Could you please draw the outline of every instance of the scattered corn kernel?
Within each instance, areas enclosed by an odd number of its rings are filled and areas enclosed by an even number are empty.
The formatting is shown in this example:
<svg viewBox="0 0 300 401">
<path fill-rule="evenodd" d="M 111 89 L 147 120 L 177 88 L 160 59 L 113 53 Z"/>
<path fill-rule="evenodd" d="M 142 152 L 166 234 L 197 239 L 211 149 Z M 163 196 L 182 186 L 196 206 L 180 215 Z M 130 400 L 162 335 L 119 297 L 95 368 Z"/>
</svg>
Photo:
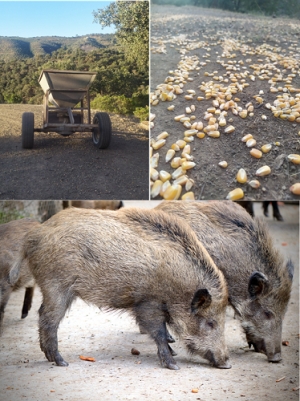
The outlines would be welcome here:
<svg viewBox="0 0 300 401">
<path fill-rule="evenodd" d="M 226 161 L 222 161 L 217 164 L 223 168 L 227 168 L 228 164 Z"/>
<path fill-rule="evenodd" d="M 248 147 L 252 147 L 256 145 L 256 140 L 252 138 L 253 139 L 249 139 L 246 143 L 247 148 Z"/>
<path fill-rule="evenodd" d="M 272 149 L 272 145 L 270 144 L 266 144 L 262 146 L 261 149 L 263 153 L 267 153 Z"/>
<path fill-rule="evenodd" d="M 224 129 L 224 132 L 228 134 L 233 132 L 235 129 L 235 127 L 231 125 L 230 125 Z"/>
<path fill-rule="evenodd" d="M 253 188 L 257 189 L 258 188 L 260 187 L 260 182 L 257 180 L 251 180 L 248 184 Z"/>
<path fill-rule="evenodd" d="M 159 195 L 162 188 L 163 182 L 160 180 L 156 180 L 153 185 L 151 189 L 151 198 L 154 198 Z"/>
<path fill-rule="evenodd" d="M 253 139 L 253 136 L 251 134 L 247 134 L 242 138 L 242 142 L 246 142 L 251 139 Z"/>
<path fill-rule="evenodd" d="M 236 179 L 239 183 L 246 183 L 247 181 L 247 176 L 246 171 L 242 168 L 240 169 L 239 170 L 237 174 Z"/>
<path fill-rule="evenodd" d="M 238 200 L 243 198 L 244 197 L 244 193 L 242 189 L 241 188 L 237 188 L 229 192 L 226 198 L 228 200 Z"/>
<path fill-rule="evenodd" d="M 181 185 L 177 184 L 176 185 L 172 184 L 174 185 L 169 186 L 166 190 L 163 195 L 163 198 L 166 200 L 175 200 L 179 199 L 179 198 L 181 194 L 182 189 Z"/>
<path fill-rule="evenodd" d="M 167 161 L 165 162 L 168 162 L 173 158 L 175 154 L 175 150 L 171 149 L 170 148 L 167 152 L 165 160 Z"/>
<path fill-rule="evenodd" d="M 296 183 L 294 184 L 290 187 L 290 191 L 294 194 L 296 195 L 300 195 L 300 183 Z"/>
<path fill-rule="evenodd" d="M 260 168 L 256 171 L 256 175 L 258 176 L 262 176 L 269 175 L 271 172 L 271 170 L 269 166 L 264 166 Z"/>
<path fill-rule="evenodd" d="M 158 140 L 159 141 L 153 143 L 152 146 L 153 149 L 156 150 L 160 148 L 165 145 L 166 141 L 165 139 L 162 139 Z"/>
<path fill-rule="evenodd" d="M 296 154 L 292 154 L 288 155 L 288 160 L 293 163 L 296 164 L 300 164 L 300 155 Z"/>
<path fill-rule="evenodd" d="M 195 197 L 193 192 L 187 192 L 180 198 L 183 200 L 195 200 Z"/>
<path fill-rule="evenodd" d="M 259 150 L 255 148 L 252 148 L 250 151 L 251 156 L 253 156 L 255 158 L 261 158 L 262 156 L 262 152 Z"/>
</svg>

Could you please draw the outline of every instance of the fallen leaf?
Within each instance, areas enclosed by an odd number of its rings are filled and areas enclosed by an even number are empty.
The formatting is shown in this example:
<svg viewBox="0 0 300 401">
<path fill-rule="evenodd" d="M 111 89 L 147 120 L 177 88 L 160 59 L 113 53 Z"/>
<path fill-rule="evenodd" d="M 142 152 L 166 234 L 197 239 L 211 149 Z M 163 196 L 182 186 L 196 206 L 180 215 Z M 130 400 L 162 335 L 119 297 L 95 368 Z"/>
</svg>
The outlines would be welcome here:
<svg viewBox="0 0 300 401">
<path fill-rule="evenodd" d="M 289 341 L 282 341 L 282 345 L 287 346 L 289 346 Z"/>
<path fill-rule="evenodd" d="M 131 354 L 134 355 L 140 355 L 140 351 L 136 350 L 138 349 L 132 348 L 131 350 Z"/>
<path fill-rule="evenodd" d="M 194 393 L 198 393 L 199 390 L 196 388 L 194 388 L 194 390 L 193 388 L 191 392 Z"/>
<path fill-rule="evenodd" d="M 300 389 L 300 387 L 296 387 L 298 388 L 293 388 L 292 391 L 296 391 Z"/>
<path fill-rule="evenodd" d="M 94 359 L 96 358 L 91 357 L 83 356 L 81 355 L 79 356 L 81 360 L 83 360 L 93 362 L 97 361 Z"/>
<path fill-rule="evenodd" d="M 285 242 L 284 241 L 281 245 L 284 246 L 286 246 L 289 245 Z"/>
</svg>

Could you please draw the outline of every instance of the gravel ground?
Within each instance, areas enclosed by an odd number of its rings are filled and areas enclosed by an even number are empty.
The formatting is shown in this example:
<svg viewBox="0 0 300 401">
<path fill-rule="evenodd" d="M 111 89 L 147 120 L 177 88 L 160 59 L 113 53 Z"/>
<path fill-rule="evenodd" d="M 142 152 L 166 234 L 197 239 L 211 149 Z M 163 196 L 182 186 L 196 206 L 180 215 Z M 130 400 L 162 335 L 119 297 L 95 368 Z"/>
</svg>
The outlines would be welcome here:
<svg viewBox="0 0 300 401">
<path fill-rule="evenodd" d="M 91 133 L 75 133 L 67 138 L 55 133 L 46 134 L 42 133 L 35 133 L 34 149 L 21 149 L 21 124 L 23 112 L 33 112 L 35 119 L 35 127 L 40 127 L 42 123 L 42 106 L 26 105 L 4 105 L 0 104 L 0 199 L 131 199 L 149 199 L 148 132 L 141 126 L 136 118 L 119 115 L 111 114 L 113 135 L 109 148 L 101 150 L 93 145 Z"/>
<path fill-rule="evenodd" d="M 160 155 L 158 169 L 173 173 L 174 169 L 164 160 L 168 150 L 177 140 L 184 138 L 184 133 L 187 129 L 181 123 L 174 120 L 175 116 L 184 114 L 188 117 L 195 116 L 191 123 L 202 122 L 206 128 L 208 121 L 203 118 L 208 108 L 213 106 L 214 97 L 205 100 L 204 86 L 219 85 L 226 89 L 230 85 L 239 85 L 236 93 L 226 92 L 226 101 L 230 100 L 245 111 L 251 103 L 254 109 L 252 117 L 249 110 L 246 119 L 234 114 L 232 110 L 228 109 L 226 118 L 227 126 L 217 127 L 221 135 L 217 138 L 209 137 L 207 133 L 203 139 L 196 138 L 190 144 L 191 149 L 190 154 L 196 164 L 194 168 L 187 170 L 187 175 L 196 182 L 192 189 L 196 199 L 225 199 L 229 192 L 238 187 L 244 191 L 244 199 L 251 200 L 278 199 L 284 200 L 299 199 L 299 195 L 291 194 L 289 187 L 299 181 L 300 166 L 289 162 L 287 156 L 291 154 L 299 154 L 299 122 L 284 120 L 274 117 L 272 111 L 265 107 L 268 103 L 272 105 L 278 96 L 284 95 L 294 97 L 299 96 L 300 86 L 300 51 L 299 44 L 300 26 L 299 21 L 286 18 L 274 18 L 242 14 L 190 6 L 182 7 L 152 5 L 151 12 L 151 89 L 153 94 L 159 85 L 166 83 L 168 79 L 176 79 L 176 71 L 186 69 L 189 75 L 182 88 L 183 92 L 175 100 L 162 102 L 151 106 L 151 112 L 156 115 L 150 137 L 155 138 L 165 130 L 169 134 L 163 147 L 152 152 Z M 256 141 L 255 148 L 259 149 L 266 144 L 272 144 L 272 150 L 257 159 L 250 155 L 250 149 L 240 140 L 247 134 L 251 134 Z M 246 171 L 248 180 L 259 179 L 260 188 L 253 188 L 246 183 L 241 184 L 236 181 L 236 174 L 241 167 Z M 256 171 L 265 164 L 271 168 L 271 174 L 261 177 L 256 177 Z M 290 79 L 296 91 L 289 93 L 284 86 L 289 75 L 294 75 Z M 192 100 L 185 100 L 188 90 L 194 90 L 195 94 Z M 276 94 L 270 91 L 270 78 L 274 79 Z M 225 129 L 231 124 L 236 129 L 230 134 L 226 134 Z M 195 105 L 195 111 L 188 115 L 185 108 Z M 223 168 L 217 164 L 222 161 L 226 161 L 229 167 Z M 261 104 L 253 97 L 257 95 L 263 100 Z M 170 105 L 174 105 L 174 111 L 166 110 Z M 183 65 L 193 57 L 192 63 Z M 211 114 L 213 118 L 221 114 Z M 190 66 L 197 61 L 197 66 Z M 180 156 L 181 151 L 174 156 Z M 197 100 L 200 95 L 201 101 Z"/>
<path fill-rule="evenodd" d="M 80 401 L 93 399 L 102 401 L 129 400 L 203 401 L 220 400 L 270 401 L 299 400 L 298 379 L 299 371 L 299 207 L 294 204 L 285 204 L 280 207 L 285 222 L 279 222 L 267 219 L 270 230 L 276 244 L 285 257 L 291 257 L 295 265 L 295 274 L 291 299 L 284 322 L 282 340 L 289 341 L 289 345 L 282 349 L 283 360 L 276 364 L 268 363 L 265 356 L 249 350 L 238 321 L 234 319 L 232 310 L 228 309 L 226 323 L 226 338 L 232 365 L 231 370 L 220 370 L 209 366 L 206 361 L 196 357 L 190 357 L 178 340 L 173 347 L 178 353 L 176 360 L 181 368 L 178 372 L 160 368 L 155 344 L 146 336 L 140 334 L 136 325 L 129 315 L 116 313 L 104 313 L 93 306 L 89 306 L 77 299 L 59 327 L 59 346 L 63 356 L 71 364 L 65 368 L 55 366 L 47 361 L 39 348 L 37 325 L 37 311 L 41 302 L 40 291 L 36 291 L 32 309 L 25 320 L 20 320 L 23 291 L 17 292 L 12 296 L 6 309 L 3 334 L 0 347 L 0 401 L 18 401 L 26 399 L 33 401 L 48 400 L 61 400 Z M 125 206 L 154 207 L 156 202 L 125 202 Z M 79 355 L 91 356 L 97 359 L 95 363 L 80 360 Z M 255 205 L 255 215 L 262 216 L 261 203 Z M 131 348 L 140 350 L 140 355 L 131 355 Z M 192 393 L 192 389 L 198 389 L 198 393 Z M 275 381 L 284 377 L 280 382 Z"/>
</svg>

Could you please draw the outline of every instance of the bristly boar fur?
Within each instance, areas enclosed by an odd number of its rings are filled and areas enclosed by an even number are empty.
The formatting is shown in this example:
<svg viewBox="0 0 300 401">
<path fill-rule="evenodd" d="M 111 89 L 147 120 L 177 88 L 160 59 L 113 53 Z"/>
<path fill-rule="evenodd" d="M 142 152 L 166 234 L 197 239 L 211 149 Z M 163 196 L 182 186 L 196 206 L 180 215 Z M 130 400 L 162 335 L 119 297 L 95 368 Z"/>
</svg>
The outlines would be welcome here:
<svg viewBox="0 0 300 401">
<path fill-rule="evenodd" d="M 242 207 L 230 201 L 192 202 L 180 202 L 172 201 L 159 204 L 156 209 L 166 211 L 173 216 L 178 216 L 185 220 L 195 232 L 198 238 L 206 248 L 212 258 L 225 277 L 228 286 L 229 300 L 240 320 L 248 341 L 249 347 L 254 346 L 255 351 L 265 353 L 271 363 L 281 361 L 281 341 L 282 323 L 287 307 L 290 296 L 293 276 L 293 266 L 291 260 L 285 264 L 281 255 L 275 248 L 270 235 L 264 221 L 252 218 Z"/>
<path fill-rule="evenodd" d="M 137 322 L 156 342 L 161 364 L 171 369 L 178 369 L 173 357 L 174 353 L 168 343 L 166 323 L 184 340 L 189 351 L 207 359 L 215 366 L 221 368 L 230 368 L 224 337 L 224 324 L 228 293 L 223 275 L 216 266 L 191 229 L 185 223 L 162 212 L 152 210 L 124 209 L 117 211 L 70 209 L 60 212 L 27 236 L 22 257 L 27 260 L 33 275 L 43 294 L 43 302 L 39 311 L 40 317 L 39 322 L 40 344 L 48 360 L 62 366 L 67 365 L 59 353 L 57 347 L 57 330 L 60 322 L 76 297 L 103 308 L 125 310 L 132 312 Z M 18 276 L 19 261 L 11 271 L 11 280 Z"/>
<path fill-rule="evenodd" d="M 25 236 L 31 229 L 40 225 L 37 221 L 29 219 L 21 219 L 0 225 L 0 335 L 2 330 L 4 314 L 6 305 L 10 297 L 12 291 L 15 291 L 21 288 L 26 287 L 24 300 L 21 317 L 25 319 L 31 306 L 34 288 L 34 281 L 32 275 L 29 270 L 27 262 L 25 260 L 20 267 L 20 273 L 18 279 L 12 287 L 8 282 L 9 273 L 14 263 L 18 258 Z"/>
</svg>

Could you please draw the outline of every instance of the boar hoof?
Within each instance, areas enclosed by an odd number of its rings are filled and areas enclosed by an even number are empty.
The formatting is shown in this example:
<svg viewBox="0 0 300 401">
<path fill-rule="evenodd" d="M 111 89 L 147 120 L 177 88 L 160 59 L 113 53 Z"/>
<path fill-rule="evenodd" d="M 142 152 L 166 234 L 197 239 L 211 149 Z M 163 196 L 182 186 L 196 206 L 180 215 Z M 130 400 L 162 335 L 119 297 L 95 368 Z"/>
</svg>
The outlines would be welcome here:
<svg viewBox="0 0 300 401">
<path fill-rule="evenodd" d="M 29 312 L 25 313 L 22 313 L 21 319 L 23 319 L 27 317 L 28 313 Z"/>
<path fill-rule="evenodd" d="M 166 366 L 168 367 L 167 368 L 171 370 L 179 370 L 180 368 L 175 364 L 170 364 Z"/>
<path fill-rule="evenodd" d="M 276 353 L 278 354 L 274 354 L 272 357 L 268 357 L 268 361 L 274 363 L 280 362 L 282 360 L 281 355 L 280 353 Z"/>
</svg>

